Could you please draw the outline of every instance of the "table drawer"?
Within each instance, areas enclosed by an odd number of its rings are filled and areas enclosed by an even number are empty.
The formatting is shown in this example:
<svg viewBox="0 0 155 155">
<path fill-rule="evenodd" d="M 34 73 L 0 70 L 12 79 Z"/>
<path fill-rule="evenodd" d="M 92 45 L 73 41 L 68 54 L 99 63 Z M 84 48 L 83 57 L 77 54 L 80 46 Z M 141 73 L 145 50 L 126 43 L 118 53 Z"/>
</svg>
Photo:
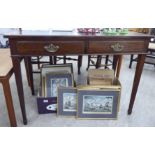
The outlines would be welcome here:
<svg viewBox="0 0 155 155">
<path fill-rule="evenodd" d="M 147 43 L 144 42 L 146 41 L 90 41 L 89 44 L 88 53 L 95 53 L 93 52 L 100 53 L 121 53 L 125 52 L 126 53 L 130 53 L 134 52 L 135 53 L 139 53 L 137 52 L 141 53 L 145 51 L 146 51 L 147 47 L 146 48 L 147 44 Z"/>
<path fill-rule="evenodd" d="M 17 47 L 18 53 L 25 55 L 58 55 L 73 54 L 80 54 L 84 53 L 84 42 L 80 41 L 20 41 L 17 43 Z"/>
</svg>

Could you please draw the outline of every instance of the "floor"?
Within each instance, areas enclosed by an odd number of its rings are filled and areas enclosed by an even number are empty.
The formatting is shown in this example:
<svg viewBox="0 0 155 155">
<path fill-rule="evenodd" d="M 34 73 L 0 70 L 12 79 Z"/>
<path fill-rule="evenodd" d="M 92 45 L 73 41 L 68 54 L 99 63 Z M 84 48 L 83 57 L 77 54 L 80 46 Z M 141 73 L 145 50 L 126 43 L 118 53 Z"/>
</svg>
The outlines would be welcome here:
<svg viewBox="0 0 155 155">
<path fill-rule="evenodd" d="M 129 61 L 130 56 L 124 56 L 120 79 L 122 85 L 121 104 L 118 119 L 116 120 L 78 120 L 73 117 L 70 118 L 66 117 L 57 117 L 56 114 L 49 114 L 39 115 L 37 111 L 36 96 L 31 96 L 30 88 L 28 87 L 24 64 L 22 63 L 22 67 L 23 83 L 25 95 L 26 107 L 27 114 L 28 120 L 28 125 L 24 126 L 22 122 L 22 118 L 17 93 L 14 75 L 12 77 L 10 81 L 11 88 L 17 121 L 18 127 L 140 127 L 155 126 L 155 90 L 154 92 L 155 84 L 154 80 L 155 74 L 155 70 L 154 66 L 149 65 L 145 65 L 144 68 L 135 103 L 136 103 L 133 109 L 133 112 L 131 116 L 127 115 L 127 111 L 130 97 L 136 64 L 137 63 L 133 63 L 132 69 L 128 69 Z M 10 127 L 9 123 L 5 101 L 2 87 L 0 84 L 0 127 Z M 83 61 L 82 70 L 81 68 L 82 73 L 81 76 L 77 76 L 77 70 L 76 63 L 74 63 L 74 73 L 75 79 L 78 84 L 85 84 L 87 75 L 86 69 L 87 63 L 87 56 L 85 56 Z M 36 93 L 38 89 L 39 79 L 39 75 L 34 75 L 35 87 Z"/>
</svg>

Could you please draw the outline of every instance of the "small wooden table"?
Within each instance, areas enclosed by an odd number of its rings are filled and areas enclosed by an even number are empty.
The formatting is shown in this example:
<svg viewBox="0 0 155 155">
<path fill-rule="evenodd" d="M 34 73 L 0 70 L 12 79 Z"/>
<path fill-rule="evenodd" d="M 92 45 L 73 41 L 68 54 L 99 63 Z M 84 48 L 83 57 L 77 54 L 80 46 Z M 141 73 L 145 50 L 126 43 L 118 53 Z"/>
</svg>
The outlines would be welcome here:
<svg viewBox="0 0 155 155">
<path fill-rule="evenodd" d="M 9 80 L 13 73 L 13 68 L 12 61 L 10 55 L 10 49 L 0 49 L 0 81 L 2 84 L 4 91 L 5 98 L 8 112 L 9 117 L 11 126 L 14 127 L 18 126 L 17 125 L 15 115 L 13 104 L 11 92 L 10 87 Z"/>
<path fill-rule="evenodd" d="M 142 34 L 133 32 L 129 32 L 129 34 L 125 35 L 119 35 L 111 36 L 113 35 L 95 34 L 96 35 L 90 34 L 81 34 L 74 32 L 54 32 L 50 33 L 49 31 L 41 31 L 37 32 L 33 31 L 33 34 L 28 33 L 27 31 L 23 31 L 22 34 L 5 35 L 5 38 L 9 38 L 10 45 L 13 64 L 16 80 L 19 97 L 22 109 L 24 124 L 27 124 L 27 120 L 25 108 L 24 94 L 23 89 L 20 62 L 21 57 L 42 56 L 53 56 L 64 55 L 62 56 L 71 55 L 115 55 L 115 62 L 118 66 L 117 76 L 119 76 L 121 60 L 122 55 L 129 54 L 138 54 L 138 61 L 134 81 L 130 101 L 129 105 L 128 114 L 131 114 L 135 99 L 143 67 L 147 50 L 151 35 Z M 34 80 L 29 80 L 32 81 Z"/>
</svg>

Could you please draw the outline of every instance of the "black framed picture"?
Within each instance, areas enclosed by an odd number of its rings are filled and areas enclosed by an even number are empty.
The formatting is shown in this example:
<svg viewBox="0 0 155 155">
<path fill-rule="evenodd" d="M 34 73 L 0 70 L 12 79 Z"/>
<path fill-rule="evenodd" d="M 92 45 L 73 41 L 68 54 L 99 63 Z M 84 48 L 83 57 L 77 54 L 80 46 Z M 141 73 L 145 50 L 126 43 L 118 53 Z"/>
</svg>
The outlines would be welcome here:
<svg viewBox="0 0 155 155">
<path fill-rule="evenodd" d="M 40 114 L 55 113 L 57 112 L 57 98 L 56 97 L 50 98 L 52 97 L 47 98 L 41 97 L 39 97 L 37 98 L 38 112 Z"/>
<path fill-rule="evenodd" d="M 58 87 L 63 86 L 61 87 L 66 87 L 73 86 L 73 78 L 72 74 L 52 74 L 48 73 L 50 74 L 46 74 L 45 81 L 45 96 L 48 97 L 57 97 L 57 91 Z"/>
<path fill-rule="evenodd" d="M 117 119 L 118 110 L 120 94 L 120 91 L 116 90 L 100 89 L 91 89 L 93 90 L 87 89 L 79 89 L 77 93 L 78 95 L 78 100 L 77 113 L 77 117 L 80 118 L 105 119 Z"/>
<path fill-rule="evenodd" d="M 77 89 L 73 87 L 59 87 L 58 90 L 57 108 L 57 113 L 58 115 L 71 116 L 76 116 L 77 106 Z"/>
</svg>

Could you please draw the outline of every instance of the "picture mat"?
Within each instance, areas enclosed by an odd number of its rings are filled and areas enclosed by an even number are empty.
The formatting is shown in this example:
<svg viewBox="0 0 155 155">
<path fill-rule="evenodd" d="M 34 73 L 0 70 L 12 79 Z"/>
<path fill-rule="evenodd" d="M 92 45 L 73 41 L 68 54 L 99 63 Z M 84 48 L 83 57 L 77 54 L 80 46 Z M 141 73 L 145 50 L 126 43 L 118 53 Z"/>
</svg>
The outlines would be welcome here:
<svg viewBox="0 0 155 155">
<path fill-rule="evenodd" d="M 56 80 L 57 79 L 61 79 L 59 78 L 63 79 L 61 78 L 66 79 L 64 78 L 68 79 L 68 85 L 66 86 L 73 86 L 73 78 L 72 74 L 48 74 L 46 75 L 45 86 L 45 96 L 48 97 L 52 97 L 51 94 L 52 94 L 51 91 L 52 93 L 51 86 L 51 79 Z"/>
<path fill-rule="evenodd" d="M 59 115 L 68 116 L 76 116 L 77 106 L 77 89 L 74 87 L 59 87 L 58 90 L 58 98 L 57 102 L 58 100 L 57 106 L 58 106 L 57 110 L 57 114 Z M 64 96 L 63 95 L 64 93 L 69 94 L 69 93 L 72 94 L 76 94 L 75 100 L 76 104 L 76 111 L 66 111 L 65 112 L 64 107 L 63 103 L 65 103 L 63 101 L 64 97 L 63 99 Z"/>
<path fill-rule="evenodd" d="M 119 102 L 120 96 L 119 98 L 120 92 L 121 91 L 111 91 L 95 90 L 84 90 L 80 89 L 82 90 L 78 90 L 78 99 L 77 114 L 77 118 L 81 118 L 96 119 L 115 119 L 117 118 L 118 110 Z M 99 114 L 94 113 L 94 114 L 87 113 L 83 113 L 83 96 L 85 95 L 90 95 L 95 96 L 93 95 L 106 96 L 113 96 L 113 103 L 114 103 L 113 105 L 112 114 L 105 114 L 97 113 Z"/>
</svg>

